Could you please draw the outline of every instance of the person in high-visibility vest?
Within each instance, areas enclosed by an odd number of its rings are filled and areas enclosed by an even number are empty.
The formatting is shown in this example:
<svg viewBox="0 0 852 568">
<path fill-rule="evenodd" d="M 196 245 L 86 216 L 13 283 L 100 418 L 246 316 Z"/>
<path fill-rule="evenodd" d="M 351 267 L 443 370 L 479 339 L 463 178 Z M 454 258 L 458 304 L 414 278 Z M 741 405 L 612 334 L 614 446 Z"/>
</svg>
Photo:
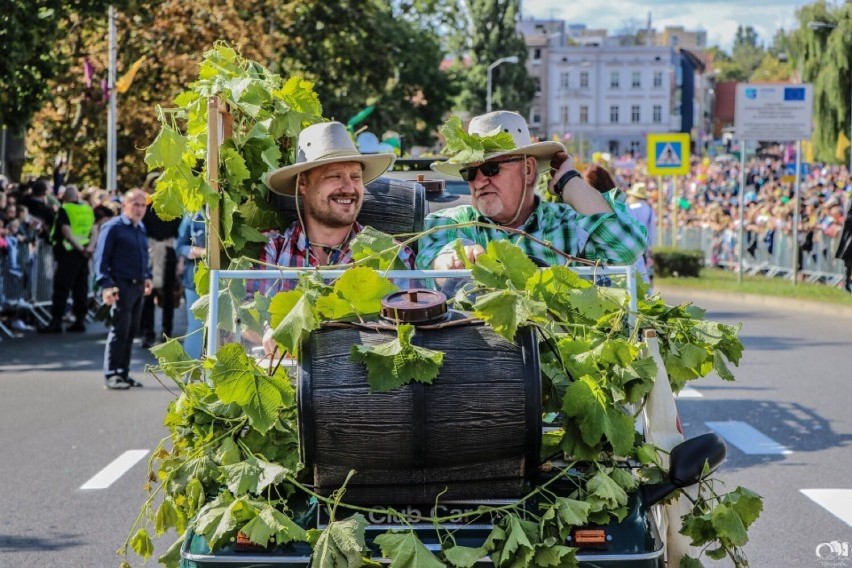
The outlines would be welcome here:
<svg viewBox="0 0 852 568">
<path fill-rule="evenodd" d="M 93 248 L 90 237 L 94 223 L 94 212 L 90 206 L 80 200 L 77 188 L 73 185 L 67 186 L 62 197 L 63 203 L 56 216 L 51 234 L 51 238 L 56 265 L 53 282 L 53 292 L 50 324 L 37 330 L 42 333 L 62 333 L 62 324 L 66 309 L 69 293 L 72 297 L 72 312 L 76 321 L 66 330 L 70 332 L 84 332 L 89 288 L 89 260 L 92 256 Z"/>
</svg>

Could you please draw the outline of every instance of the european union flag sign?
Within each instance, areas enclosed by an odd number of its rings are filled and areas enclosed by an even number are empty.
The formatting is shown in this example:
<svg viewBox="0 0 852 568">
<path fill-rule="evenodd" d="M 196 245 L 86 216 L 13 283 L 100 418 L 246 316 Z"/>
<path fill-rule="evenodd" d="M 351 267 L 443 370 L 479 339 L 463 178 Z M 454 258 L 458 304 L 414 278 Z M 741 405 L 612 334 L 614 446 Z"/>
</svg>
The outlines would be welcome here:
<svg viewBox="0 0 852 568">
<path fill-rule="evenodd" d="M 784 90 L 784 101 L 805 101 L 806 93 L 805 88 L 801 87 L 786 87 Z"/>
</svg>

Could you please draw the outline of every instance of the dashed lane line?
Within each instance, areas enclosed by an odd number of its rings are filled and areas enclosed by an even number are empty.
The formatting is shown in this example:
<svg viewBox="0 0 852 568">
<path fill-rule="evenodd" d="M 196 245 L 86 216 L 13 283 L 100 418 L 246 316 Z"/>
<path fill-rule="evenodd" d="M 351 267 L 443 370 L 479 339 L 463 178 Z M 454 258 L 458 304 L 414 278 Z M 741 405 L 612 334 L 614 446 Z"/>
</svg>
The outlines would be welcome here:
<svg viewBox="0 0 852 568">
<path fill-rule="evenodd" d="M 792 450 L 773 440 L 747 423 L 739 421 L 726 421 L 724 422 L 706 422 L 707 426 L 744 453 L 751 455 L 784 455 L 793 454 Z"/>
<path fill-rule="evenodd" d="M 109 487 L 125 473 L 148 454 L 150 450 L 128 450 L 122 454 L 90 479 L 79 488 L 83 490 L 104 489 Z"/>
<path fill-rule="evenodd" d="M 703 394 L 697 390 L 691 387 L 685 387 L 676 394 L 676 398 L 702 398 Z"/>
<path fill-rule="evenodd" d="M 852 526 L 852 489 L 801 489 L 800 492 L 825 509 L 848 525 Z"/>
</svg>

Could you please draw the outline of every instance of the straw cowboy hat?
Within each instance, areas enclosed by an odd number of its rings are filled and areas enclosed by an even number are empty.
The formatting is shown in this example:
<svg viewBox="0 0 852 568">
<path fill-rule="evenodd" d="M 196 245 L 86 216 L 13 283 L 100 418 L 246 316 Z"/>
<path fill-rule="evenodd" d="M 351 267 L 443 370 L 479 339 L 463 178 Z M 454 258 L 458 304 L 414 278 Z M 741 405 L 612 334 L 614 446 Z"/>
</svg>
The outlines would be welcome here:
<svg viewBox="0 0 852 568">
<path fill-rule="evenodd" d="M 515 145 L 514 149 L 488 153 L 484 157 L 484 162 L 505 155 L 516 155 L 521 154 L 536 157 L 539 173 L 550 170 L 550 161 L 557 152 L 565 151 L 565 147 L 561 143 L 553 141 L 537 142 L 532 142 L 526 121 L 520 114 L 508 111 L 496 111 L 475 117 L 471 121 L 468 127 L 468 134 L 476 134 L 480 136 L 494 135 L 500 132 L 507 132 L 512 136 Z M 431 169 L 453 176 L 460 177 L 459 170 L 470 164 L 455 162 L 451 157 L 448 161 L 431 163 Z"/>
<path fill-rule="evenodd" d="M 371 154 L 360 154 L 344 125 L 338 122 L 326 122 L 312 125 L 302 130 L 298 138 L 295 164 L 276 169 L 267 176 L 265 182 L 271 190 L 282 195 L 292 196 L 296 195 L 296 181 L 298 174 L 319 166 L 341 162 L 360 162 L 363 166 L 363 183 L 366 184 L 381 176 L 393 164 L 395 157 L 393 153 Z"/>
<path fill-rule="evenodd" d="M 631 187 L 626 193 L 629 196 L 635 197 L 641 199 L 648 199 L 648 195 L 645 183 L 638 182 L 640 183 L 634 183 Z"/>
</svg>

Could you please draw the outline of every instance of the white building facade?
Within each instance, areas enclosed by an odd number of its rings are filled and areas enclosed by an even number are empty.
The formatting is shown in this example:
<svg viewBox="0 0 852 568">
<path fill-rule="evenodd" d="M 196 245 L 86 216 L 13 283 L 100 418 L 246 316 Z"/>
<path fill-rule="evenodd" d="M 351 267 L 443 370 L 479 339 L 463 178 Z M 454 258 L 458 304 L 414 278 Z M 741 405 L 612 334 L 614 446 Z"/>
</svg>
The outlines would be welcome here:
<svg viewBox="0 0 852 568">
<path fill-rule="evenodd" d="M 552 40 L 547 49 L 539 50 L 539 60 L 532 51 L 528 60 L 531 74 L 540 78 L 538 83 L 543 86 L 533 102 L 529 118 L 531 129 L 542 139 L 558 138 L 574 145 L 586 156 L 595 151 L 608 152 L 616 156 L 629 152 L 644 156 L 647 134 L 681 131 L 680 101 L 678 95 L 682 84 L 680 56 L 672 47 L 595 45 L 578 47 L 553 46 Z"/>
</svg>

